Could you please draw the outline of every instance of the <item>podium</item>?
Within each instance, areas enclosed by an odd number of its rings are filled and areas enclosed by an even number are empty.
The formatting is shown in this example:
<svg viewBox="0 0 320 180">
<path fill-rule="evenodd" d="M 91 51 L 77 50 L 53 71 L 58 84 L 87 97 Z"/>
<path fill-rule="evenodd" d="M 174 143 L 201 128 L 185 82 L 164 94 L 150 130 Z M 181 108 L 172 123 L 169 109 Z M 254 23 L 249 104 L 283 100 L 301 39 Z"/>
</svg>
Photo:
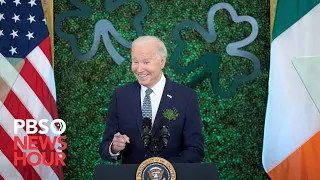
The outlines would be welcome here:
<svg viewBox="0 0 320 180">
<path fill-rule="evenodd" d="M 176 163 L 178 164 L 172 164 L 176 172 L 177 180 L 219 180 L 218 172 L 214 163 L 208 163 L 204 164 L 196 163 L 180 163 L 182 164 Z M 95 168 L 94 176 L 93 180 L 114 180 L 112 179 L 121 180 L 135 180 L 136 178 L 136 172 L 139 166 L 139 164 L 128 164 L 114 165 L 110 165 L 100 164 L 102 165 L 97 165 Z"/>
</svg>

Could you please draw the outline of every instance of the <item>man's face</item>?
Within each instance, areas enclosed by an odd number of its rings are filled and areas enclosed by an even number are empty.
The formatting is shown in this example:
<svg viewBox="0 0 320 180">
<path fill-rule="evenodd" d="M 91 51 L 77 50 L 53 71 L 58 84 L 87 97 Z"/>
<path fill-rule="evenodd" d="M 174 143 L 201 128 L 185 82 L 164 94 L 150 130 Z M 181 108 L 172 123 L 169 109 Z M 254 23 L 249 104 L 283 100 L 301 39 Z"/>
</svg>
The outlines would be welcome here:
<svg viewBox="0 0 320 180">
<path fill-rule="evenodd" d="M 163 67 L 164 68 L 166 60 L 165 57 L 160 57 L 162 58 L 157 57 L 157 46 L 156 42 L 152 41 L 151 42 L 141 43 L 136 45 L 132 47 L 132 62 L 131 69 L 133 73 L 134 73 L 138 80 L 140 85 L 147 86 L 145 87 L 151 88 L 160 80 L 162 72 Z"/>
</svg>

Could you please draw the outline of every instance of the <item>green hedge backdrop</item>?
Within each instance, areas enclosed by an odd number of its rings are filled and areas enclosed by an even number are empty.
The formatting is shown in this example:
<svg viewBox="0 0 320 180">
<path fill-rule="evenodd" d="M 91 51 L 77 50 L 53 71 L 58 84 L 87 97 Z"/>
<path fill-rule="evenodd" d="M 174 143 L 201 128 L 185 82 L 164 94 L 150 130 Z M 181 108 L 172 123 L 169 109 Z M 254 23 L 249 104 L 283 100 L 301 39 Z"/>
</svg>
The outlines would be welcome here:
<svg viewBox="0 0 320 180">
<path fill-rule="evenodd" d="M 225 0 L 237 11 L 238 15 L 249 15 L 257 20 L 259 27 L 259 33 L 256 41 L 241 49 L 251 52 L 259 58 L 261 65 L 261 74 L 252 81 L 241 83 L 235 95 L 227 99 L 220 98 L 212 89 L 210 74 L 199 84 L 194 89 L 198 95 L 201 111 L 205 141 L 205 157 L 204 162 L 215 162 L 219 171 L 221 179 L 269 179 L 263 169 L 261 159 L 263 139 L 264 122 L 267 99 L 267 85 L 268 81 L 270 40 L 269 35 L 269 0 Z M 66 132 L 68 147 L 65 152 L 67 156 L 64 171 L 65 179 L 92 179 L 95 164 L 108 163 L 100 159 L 98 148 L 103 135 L 108 108 L 113 90 L 117 87 L 135 79 L 130 70 L 130 50 L 123 47 L 112 37 L 112 42 L 119 52 L 127 60 L 118 66 L 110 56 L 101 41 L 96 55 L 88 61 L 81 62 L 75 59 L 69 42 L 55 35 L 55 76 L 57 92 L 57 104 L 60 118 L 66 121 L 67 125 Z M 252 73 L 253 65 L 249 59 L 229 56 L 226 52 L 226 47 L 229 43 L 241 40 L 248 36 L 251 32 L 251 27 L 249 23 L 234 23 L 226 10 L 219 10 L 215 17 L 215 29 L 217 33 L 217 40 L 212 43 L 207 43 L 200 34 L 190 28 L 186 28 L 180 33 L 186 45 L 179 63 L 182 67 L 196 61 L 206 52 L 215 52 L 221 57 L 221 63 L 219 69 L 219 86 L 226 91 L 230 86 L 234 77 L 238 75 Z M 207 14 L 211 7 L 222 1 L 214 0 L 196 0 L 192 1 L 178 0 L 146 0 L 149 9 L 146 18 L 141 22 L 145 35 L 154 35 L 163 40 L 168 50 L 167 65 L 164 72 L 174 81 L 184 84 L 188 83 L 197 72 L 185 74 L 178 73 L 169 67 L 169 59 L 176 46 L 172 33 L 173 28 L 177 26 L 182 20 L 192 20 L 207 29 Z M 75 35 L 78 47 L 83 54 L 90 50 L 93 40 L 95 23 L 102 19 L 106 19 L 113 23 L 114 27 L 126 40 L 131 41 L 138 37 L 133 24 L 133 18 L 142 10 L 137 2 L 128 2 L 112 12 L 107 12 L 104 8 L 104 1 L 100 0 L 92 1 L 80 1 L 93 10 L 92 16 L 86 19 L 77 17 L 66 18 L 62 23 L 62 32 Z M 56 18 L 62 12 L 78 9 L 72 3 L 66 0 L 54 1 L 54 12 Z"/>
</svg>

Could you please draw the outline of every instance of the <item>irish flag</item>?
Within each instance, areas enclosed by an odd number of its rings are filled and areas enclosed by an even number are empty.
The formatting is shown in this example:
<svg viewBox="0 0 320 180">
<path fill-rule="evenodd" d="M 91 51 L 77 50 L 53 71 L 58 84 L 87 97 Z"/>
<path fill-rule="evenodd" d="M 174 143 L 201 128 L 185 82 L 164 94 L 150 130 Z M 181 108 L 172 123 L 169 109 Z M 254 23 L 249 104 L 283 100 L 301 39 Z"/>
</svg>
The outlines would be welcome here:
<svg viewBox="0 0 320 180">
<path fill-rule="evenodd" d="M 316 56 L 320 57 L 320 0 L 278 0 L 276 8 L 275 18 L 272 36 L 271 51 L 271 58 L 269 82 L 269 93 L 265 124 L 265 130 L 262 160 L 264 169 L 272 179 L 279 180 L 320 180 L 320 114 L 313 100 L 295 68 L 293 61 L 296 58 L 310 56 Z"/>
</svg>

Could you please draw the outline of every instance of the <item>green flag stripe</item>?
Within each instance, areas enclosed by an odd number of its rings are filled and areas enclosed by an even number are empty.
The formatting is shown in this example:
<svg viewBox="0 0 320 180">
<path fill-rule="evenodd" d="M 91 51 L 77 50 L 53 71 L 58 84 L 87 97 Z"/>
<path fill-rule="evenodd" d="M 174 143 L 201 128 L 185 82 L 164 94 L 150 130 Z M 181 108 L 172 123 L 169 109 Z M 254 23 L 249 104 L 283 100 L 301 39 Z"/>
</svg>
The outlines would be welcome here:
<svg viewBox="0 0 320 180">
<path fill-rule="evenodd" d="M 320 0 L 278 0 L 276 10 L 274 25 L 272 34 L 272 38 L 273 40 L 279 36 L 280 34 L 286 30 L 295 23 L 306 14 L 313 8 L 318 4 L 320 3 Z"/>
</svg>

